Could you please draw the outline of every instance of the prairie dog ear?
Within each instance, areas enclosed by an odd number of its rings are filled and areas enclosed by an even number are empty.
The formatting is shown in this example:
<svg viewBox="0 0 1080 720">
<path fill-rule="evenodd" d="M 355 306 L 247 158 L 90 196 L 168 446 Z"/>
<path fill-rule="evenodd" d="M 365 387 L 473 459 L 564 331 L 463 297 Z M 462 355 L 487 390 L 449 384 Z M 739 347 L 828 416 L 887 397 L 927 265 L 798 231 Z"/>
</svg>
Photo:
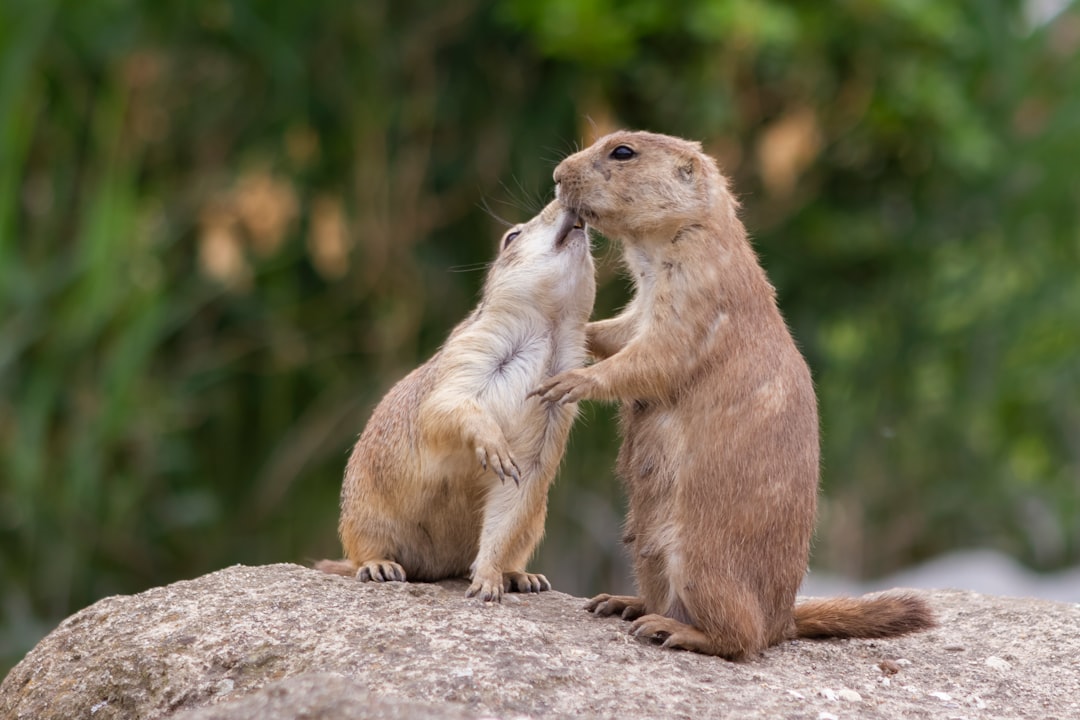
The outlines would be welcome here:
<svg viewBox="0 0 1080 720">
<path fill-rule="evenodd" d="M 679 158 L 676 165 L 676 175 L 679 180 L 685 184 L 692 184 L 696 176 L 701 173 L 700 159 L 695 156 L 692 155 Z"/>
</svg>

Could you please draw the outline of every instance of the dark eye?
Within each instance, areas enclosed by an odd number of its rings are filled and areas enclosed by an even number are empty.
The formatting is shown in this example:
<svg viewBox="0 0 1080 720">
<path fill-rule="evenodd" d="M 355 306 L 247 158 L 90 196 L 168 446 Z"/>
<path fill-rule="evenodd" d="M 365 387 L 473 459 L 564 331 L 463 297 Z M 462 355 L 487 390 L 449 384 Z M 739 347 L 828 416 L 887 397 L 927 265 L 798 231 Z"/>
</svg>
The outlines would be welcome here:
<svg viewBox="0 0 1080 720">
<path fill-rule="evenodd" d="M 630 159 L 638 154 L 632 149 L 625 145 L 619 145 L 612 150 L 609 156 L 611 158 L 620 161 L 625 161 Z"/>
<path fill-rule="evenodd" d="M 504 249 L 509 246 L 509 244 L 521 234 L 521 231 L 513 231 L 505 236 L 503 243 L 503 247 Z"/>
</svg>

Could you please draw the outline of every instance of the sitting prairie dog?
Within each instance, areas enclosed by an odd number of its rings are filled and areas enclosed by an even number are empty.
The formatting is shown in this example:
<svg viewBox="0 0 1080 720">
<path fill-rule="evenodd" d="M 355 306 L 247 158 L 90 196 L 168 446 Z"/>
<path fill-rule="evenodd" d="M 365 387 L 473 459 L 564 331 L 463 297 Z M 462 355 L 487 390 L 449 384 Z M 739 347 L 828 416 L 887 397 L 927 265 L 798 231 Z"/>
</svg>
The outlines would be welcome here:
<svg viewBox="0 0 1080 720">
<path fill-rule="evenodd" d="M 569 370 L 542 383 L 533 393 L 554 404 L 590 399 L 621 401 L 623 440 L 617 465 L 630 497 L 625 540 L 632 552 L 639 597 L 599 595 L 585 607 L 602 616 L 617 613 L 634 621 L 630 632 L 675 647 L 736 659 L 751 657 L 770 645 L 795 637 L 888 637 L 926 629 L 935 624 L 925 602 L 910 594 L 793 603 L 807 566 L 815 513 L 819 470 L 818 413 L 810 373 L 777 308 L 775 294 L 747 238 L 726 179 L 697 143 L 645 132 L 616 132 L 564 160 L 553 173 L 560 202 L 602 233 L 621 242 L 636 294 L 621 315 L 587 325 L 588 350 L 599 361 L 586 368 Z"/>
<path fill-rule="evenodd" d="M 548 376 L 582 365 L 585 359 L 585 328 L 595 297 L 594 269 L 586 231 L 578 218 L 552 201 L 537 217 L 506 232 L 486 279 L 480 303 L 431 359 L 396 384 L 375 408 L 348 461 L 342 489 L 339 531 L 347 559 L 316 563 L 319 570 L 377 581 L 434 580 L 471 575 L 472 583 L 466 595 L 499 602 L 504 591 L 537 592 L 551 588 L 545 576 L 525 572 L 526 563 L 543 534 L 548 490 L 560 463 L 577 408 L 572 404 L 550 409 L 527 399 L 528 391 Z"/>
</svg>

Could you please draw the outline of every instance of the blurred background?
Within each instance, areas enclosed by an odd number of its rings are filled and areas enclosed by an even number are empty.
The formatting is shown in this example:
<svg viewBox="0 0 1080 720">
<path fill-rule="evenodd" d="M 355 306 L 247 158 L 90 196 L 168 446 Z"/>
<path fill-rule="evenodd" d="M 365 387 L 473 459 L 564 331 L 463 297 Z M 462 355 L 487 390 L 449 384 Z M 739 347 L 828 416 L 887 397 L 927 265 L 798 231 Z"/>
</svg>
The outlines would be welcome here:
<svg viewBox="0 0 1080 720">
<path fill-rule="evenodd" d="M 1080 9 L 1062 1 L 840 0 L 830 3 L 729 0 L 387 1 L 282 3 L 229 0 L 183 2 L 4 0 L 0 4 L 0 675 L 63 617 L 105 595 L 134 592 L 238 563 L 300 562 L 341 555 L 336 535 L 338 491 L 346 456 L 373 405 L 392 384 L 432 353 L 473 304 L 503 223 L 525 220 L 552 195 L 551 171 L 560 158 L 613 127 L 649 129 L 701 140 L 735 182 L 750 232 L 817 383 L 823 420 L 823 495 L 811 575 L 854 585 L 967 549 L 1022 573 L 1059 573 L 1080 563 Z M 534 566 L 564 591 L 582 595 L 633 587 L 618 541 L 624 500 L 611 470 L 618 445 L 613 407 L 586 405 L 551 499 L 547 535 Z M 612 315 L 628 297 L 615 249 L 598 237 L 599 317 Z"/>
</svg>

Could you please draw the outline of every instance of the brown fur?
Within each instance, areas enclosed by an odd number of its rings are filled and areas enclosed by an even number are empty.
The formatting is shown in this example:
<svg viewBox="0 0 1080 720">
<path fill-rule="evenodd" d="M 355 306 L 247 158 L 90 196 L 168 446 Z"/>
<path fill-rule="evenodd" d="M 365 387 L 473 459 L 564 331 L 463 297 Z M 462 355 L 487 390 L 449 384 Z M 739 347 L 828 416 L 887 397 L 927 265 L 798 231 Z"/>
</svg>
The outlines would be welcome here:
<svg viewBox="0 0 1080 720">
<path fill-rule="evenodd" d="M 508 231 L 487 278 L 480 304 L 453 332 L 436 355 L 394 386 L 375 409 L 348 462 L 342 489 L 339 531 L 347 560 L 316 563 L 325 572 L 356 576 L 362 580 L 434 580 L 470 574 L 473 582 L 467 594 L 498 601 L 505 590 L 538 591 L 551 588 L 544 576 L 525 572 L 525 565 L 543 534 L 548 491 L 562 457 L 577 406 L 546 408 L 526 399 L 529 390 L 546 377 L 584 364 L 585 328 L 595 294 L 594 272 L 586 234 L 576 219 L 553 202 L 531 221 Z"/>
<path fill-rule="evenodd" d="M 570 370 L 543 383 L 536 392 L 552 403 L 592 399 L 621 402 L 622 445 L 617 464 L 629 495 L 626 539 L 633 556 L 639 597 L 597 596 L 587 607 L 597 613 L 636 618 L 632 633 L 664 640 L 664 644 L 738 660 L 755 655 L 768 646 L 796 636 L 860 637 L 894 635 L 926 628 L 933 623 L 924 602 L 911 596 L 886 601 L 838 600 L 806 604 L 793 611 L 795 596 L 806 569 L 816 506 L 819 465 L 818 414 L 810 373 L 777 308 L 775 294 L 748 240 L 727 181 L 697 143 L 651 133 L 617 132 L 563 161 L 554 172 L 559 200 L 604 234 L 621 241 L 637 292 L 625 310 L 614 318 L 588 324 L 588 348 L 599 361 L 587 368 Z M 626 161 L 612 157 L 613 149 L 625 145 L 635 153 Z"/>
</svg>

